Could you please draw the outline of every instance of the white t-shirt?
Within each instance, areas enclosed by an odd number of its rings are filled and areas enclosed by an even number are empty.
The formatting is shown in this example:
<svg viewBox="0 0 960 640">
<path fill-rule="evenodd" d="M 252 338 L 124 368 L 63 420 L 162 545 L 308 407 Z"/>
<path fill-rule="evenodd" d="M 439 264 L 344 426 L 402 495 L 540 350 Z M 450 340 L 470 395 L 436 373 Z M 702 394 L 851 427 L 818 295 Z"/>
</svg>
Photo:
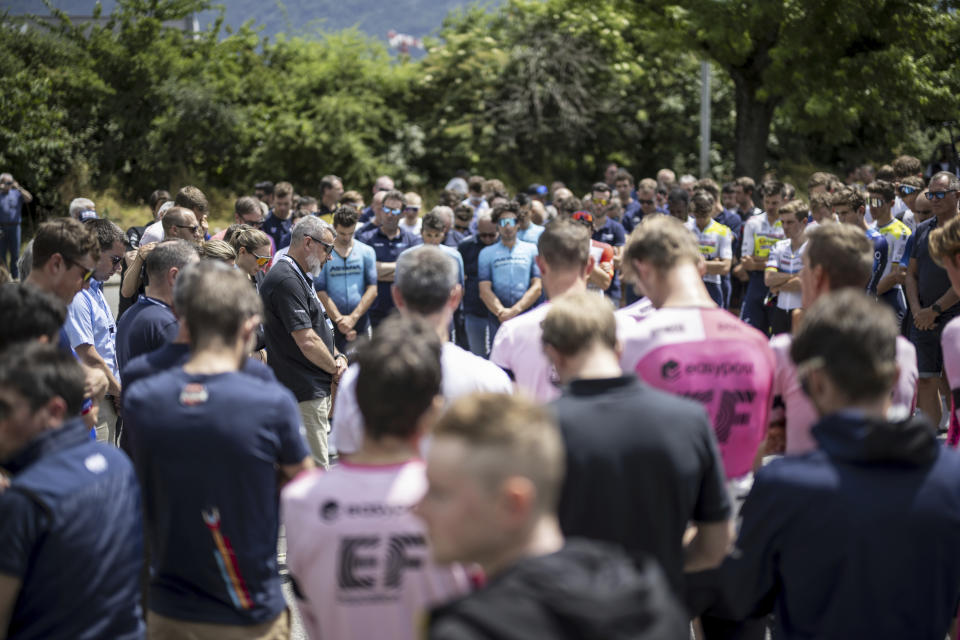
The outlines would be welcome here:
<svg viewBox="0 0 960 640">
<path fill-rule="evenodd" d="M 416 236 L 421 236 L 422 218 L 418 217 L 413 225 L 408 225 L 405 219 L 401 219 L 399 223 L 399 228 L 412 234 Z"/>
<path fill-rule="evenodd" d="M 443 346 L 441 357 L 442 379 L 442 394 L 447 401 L 478 391 L 512 393 L 513 388 L 507 375 L 496 365 L 447 341 Z M 351 454 L 359 450 L 363 439 L 363 419 L 356 397 L 356 382 L 360 365 L 352 364 L 341 378 L 333 413 L 331 439 L 333 446 L 339 454 Z"/>
<path fill-rule="evenodd" d="M 431 559 L 423 523 L 410 510 L 423 496 L 427 487 L 424 464 L 419 459 L 393 465 L 355 465 L 345 461 L 329 471 L 314 470 L 301 475 L 282 491 L 282 516 L 286 531 L 288 569 L 301 597 L 296 602 L 309 638 L 389 638 L 410 640 L 421 637 L 423 617 L 430 608 L 469 592 L 469 577 L 461 565 L 438 567 Z"/>
<path fill-rule="evenodd" d="M 787 239 L 776 243 L 770 252 L 765 269 L 797 276 L 803 268 L 802 262 L 803 246 L 799 247 L 795 253 L 792 249 L 791 240 Z M 777 307 L 788 311 L 802 307 L 802 295 L 800 291 L 780 291 L 777 298 Z"/>
</svg>

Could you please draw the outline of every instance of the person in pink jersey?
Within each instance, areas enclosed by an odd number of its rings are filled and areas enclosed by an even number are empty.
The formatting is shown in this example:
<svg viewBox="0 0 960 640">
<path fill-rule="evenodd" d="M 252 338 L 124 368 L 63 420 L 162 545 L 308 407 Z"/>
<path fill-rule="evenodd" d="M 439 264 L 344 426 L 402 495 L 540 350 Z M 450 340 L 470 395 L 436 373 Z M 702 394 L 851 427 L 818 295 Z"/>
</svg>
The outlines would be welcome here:
<svg viewBox="0 0 960 640">
<path fill-rule="evenodd" d="M 801 272 L 802 307 L 807 309 L 821 296 L 828 292 L 850 287 L 863 290 L 873 271 L 873 245 L 859 229 L 851 225 L 844 225 L 826 221 L 807 232 L 807 244 L 803 249 L 803 268 Z M 817 411 L 802 390 L 795 367 L 789 355 L 793 337 L 786 333 L 772 337 L 770 344 L 775 356 L 774 397 L 780 399 L 784 407 L 786 455 L 804 454 L 817 448 L 810 431 L 817 420 Z M 891 407 L 891 417 L 911 414 L 916 405 L 917 369 L 916 350 L 909 341 L 901 337 L 897 342 L 897 358 L 900 373 L 894 386 Z"/>
<path fill-rule="evenodd" d="M 950 416 L 947 440 L 949 446 L 956 448 L 960 442 L 960 317 L 952 320 L 944 327 L 941 338 L 943 356 L 944 370 L 951 392 Z M 938 264 L 942 265 L 948 276 L 953 290 L 960 295 L 960 218 L 955 217 L 946 224 L 931 233 L 929 243 L 930 254 Z"/>
<path fill-rule="evenodd" d="M 548 402 L 560 396 L 559 380 L 553 367 L 543 353 L 541 342 L 541 323 L 550 308 L 550 302 L 545 302 L 534 309 L 503 324 L 497 333 L 489 359 L 506 371 L 518 388 L 540 402 Z M 535 257 L 541 272 L 543 285 L 548 298 L 554 298 L 569 292 L 586 291 L 588 278 L 594 269 L 594 261 L 590 253 L 591 245 L 590 231 L 583 224 L 566 219 L 559 219 L 549 223 L 538 241 L 539 256 Z"/>
<path fill-rule="evenodd" d="M 287 561 L 300 613 L 310 639 L 390 638 L 404 640 L 418 638 L 427 609 L 468 593 L 469 583 L 466 571 L 457 563 L 440 568 L 431 560 L 424 526 L 411 510 L 427 491 L 424 463 L 419 459 L 418 446 L 421 436 L 428 430 L 441 410 L 441 342 L 434 329 L 423 320 L 396 316 L 382 322 L 372 340 L 358 352 L 359 370 L 356 393 L 366 425 L 361 449 L 330 471 L 303 474 L 283 491 L 282 502 L 287 541 Z"/>
<path fill-rule="evenodd" d="M 644 220 L 634 231 L 625 249 L 624 267 L 641 286 L 657 310 L 641 321 L 621 328 L 622 366 L 625 371 L 633 371 L 651 386 L 700 401 L 705 407 L 712 421 L 732 497 L 738 500 L 748 487 L 755 457 L 765 436 L 771 403 L 774 359 L 764 335 L 717 306 L 705 288 L 702 278 L 705 268 L 696 240 L 679 221 L 663 216 Z"/>
</svg>

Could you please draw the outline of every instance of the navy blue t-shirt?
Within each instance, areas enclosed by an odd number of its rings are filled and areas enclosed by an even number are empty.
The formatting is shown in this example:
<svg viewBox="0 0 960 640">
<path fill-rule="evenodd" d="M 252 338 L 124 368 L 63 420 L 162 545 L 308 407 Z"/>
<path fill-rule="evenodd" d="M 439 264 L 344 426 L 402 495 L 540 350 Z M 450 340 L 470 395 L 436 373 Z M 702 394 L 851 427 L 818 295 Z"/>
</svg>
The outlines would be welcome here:
<svg viewBox="0 0 960 640">
<path fill-rule="evenodd" d="M 463 311 L 472 315 L 486 316 L 488 312 L 479 295 L 479 278 L 478 267 L 480 251 L 487 246 L 480 243 L 476 236 L 470 236 L 461 242 L 457 247 L 463 259 L 464 267 L 464 278 Z"/>
<path fill-rule="evenodd" d="M 130 360 L 138 356 L 153 351 L 174 339 L 179 331 L 178 320 L 169 306 L 160 300 L 141 295 L 135 304 L 123 314 L 117 323 L 116 352 L 118 364 L 121 372 L 121 379 L 125 382 L 123 372 Z"/>
<path fill-rule="evenodd" d="M 181 367 L 136 382 L 124 395 L 124 416 L 131 424 L 134 463 L 143 489 L 145 526 L 151 554 L 150 610 L 178 620 L 227 625 L 249 625 L 270 621 L 285 609 L 277 563 L 279 510 L 276 465 L 300 464 L 310 454 L 300 428 L 300 417 L 295 399 L 285 387 L 237 371 L 215 375 L 187 374 Z"/>
<path fill-rule="evenodd" d="M 593 231 L 592 239 L 597 241 L 606 243 L 615 248 L 624 246 L 626 236 L 624 227 L 618 222 L 608 217 L 603 226 Z M 610 286 L 604 293 L 617 304 L 621 297 L 621 290 L 619 274 L 615 272 Z"/>
<path fill-rule="evenodd" d="M 630 233 L 637 224 L 639 224 L 643 217 L 642 207 L 637 200 L 631 200 L 624 208 L 623 214 L 621 218 L 621 223 L 624 228 L 626 233 Z"/>
<path fill-rule="evenodd" d="M 385 235 L 379 226 L 368 232 L 361 234 L 360 240 L 374 248 L 377 262 L 394 263 L 402 252 L 406 249 L 423 243 L 422 239 L 400 228 L 398 235 L 391 240 Z M 377 285 L 378 289 L 377 297 L 369 310 L 372 316 L 378 316 L 382 317 L 388 314 L 394 307 L 391 291 L 392 282 L 386 281 L 378 281 Z"/>
<path fill-rule="evenodd" d="M 273 239 L 277 250 L 284 248 L 289 246 L 291 240 L 292 222 L 292 216 L 282 220 L 274 215 L 272 210 L 262 224 L 261 230 Z"/>
<path fill-rule="evenodd" d="M 951 285 L 949 278 L 945 270 L 934 262 L 929 252 L 929 235 L 938 225 L 938 219 L 934 217 L 921 223 L 912 237 L 914 241 L 910 258 L 917 260 L 918 290 L 919 302 L 923 308 L 929 307 L 933 304 L 950 289 Z M 955 305 L 947 310 L 945 310 L 947 317 L 952 317 L 960 309 L 960 305 Z M 942 326 L 943 318 L 938 318 L 938 324 Z"/>
<path fill-rule="evenodd" d="M 155 350 L 132 359 L 123 373 L 123 384 L 125 389 L 138 380 L 148 377 L 175 367 L 183 366 L 190 357 L 189 344 L 170 342 Z M 252 358 L 248 358 L 242 367 L 243 372 L 269 382 L 276 382 L 276 378 L 271 368 L 265 364 Z"/>
<path fill-rule="evenodd" d="M 113 446 L 91 441 L 81 418 L 73 418 L 58 429 L 46 431 L 1 464 L 13 475 L 10 488 L 0 493 L 0 574 L 19 578 L 21 584 L 5 638 L 46 640 L 50 638 L 139 640 L 145 637 L 139 604 L 139 576 L 142 564 L 143 542 L 140 514 L 140 490 L 130 460 Z"/>
</svg>

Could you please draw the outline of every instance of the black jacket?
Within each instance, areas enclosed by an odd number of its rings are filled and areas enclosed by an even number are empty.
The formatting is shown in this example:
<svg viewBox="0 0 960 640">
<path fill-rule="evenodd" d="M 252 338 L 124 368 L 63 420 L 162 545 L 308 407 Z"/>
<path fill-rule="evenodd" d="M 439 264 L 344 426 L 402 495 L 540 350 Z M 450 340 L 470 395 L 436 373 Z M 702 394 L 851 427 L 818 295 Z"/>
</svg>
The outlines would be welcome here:
<svg viewBox="0 0 960 640">
<path fill-rule="evenodd" d="M 687 640 L 689 632 L 688 622 L 658 566 L 651 560 L 644 562 L 638 571 L 629 558 L 620 551 L 606 544 L 574 539 L 558 552 L 544 556 L 526 558 L 496 577 L 484 588 L 462 599 L 435 609 L 431 614 L 429 636 L 432 640 L 506 640 L 535 639 L 620 640 Z"/>
</svg>

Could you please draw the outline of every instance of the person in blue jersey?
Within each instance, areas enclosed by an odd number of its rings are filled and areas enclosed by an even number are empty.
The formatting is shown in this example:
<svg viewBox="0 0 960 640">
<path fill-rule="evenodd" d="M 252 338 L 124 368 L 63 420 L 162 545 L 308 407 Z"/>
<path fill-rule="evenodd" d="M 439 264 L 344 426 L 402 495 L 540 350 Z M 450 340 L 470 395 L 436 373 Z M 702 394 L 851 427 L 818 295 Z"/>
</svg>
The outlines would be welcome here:
<svg viewBox="0 0 960 640">
<path fill-rule="evenodd" d="M 633 197 L 634 189 L 634 177 L 625 169 L 619 169 L 615 177 L 614 188 L 623 209 L 621 220 L 626 232 L 629 233 L 633 228 L 643 217 L 643 213 L 641 205 L 637 199 Z"/>
<path fill-rule="evenodd" d="M 15 344 L 0 354 L 0 465 L 9 475 L 9 485 L 0 494 L 0 636 L 11 639 L 44 639 L 49 638 L 138 640 L 144 638 L 138 583 L 143 551 L 140 489 L 130 460 L 116 448 L 91 440 L 79 414 L 84 396 L 84 372 L 75 359 L 51 345 L 35 341 Z"/>
<path fill-rule="evenodd" d="M 621 288 L 619 275 L 616 270 L 620 263 L 620 254 L 625 243 L 626 233 L 622 224 L 609 216 L 611 205 L 611 191 L 605 183 L 598 182 L 592 186 L 590 202 L 586 204 L 593 216 L 592 240 L 610 245 L 613 249 L 615 270 L 610 286 L 604 290 L 605 295 L 613 302 L 615 306 L 619 306 L 621 297 Z"/>
<path fill-rule="evenodd" d="M 539 224 L 534 223 L 531 216 L 533 211 L 533 200 L 525 194 L 521 193 L 516 195 L 516 200 L 525 214 L 518 223 L 518 239 L 525 242 L 529 242 L 533 244 L 537 243 L 544 230 L 544 226 Z"/>
<path fill-rule="evenodd" d="M 117 323 L 117 359 L 122 378 L 125 369 L 131 359 L 159 348 L 176 337 L 178 330 L 178 323 L 172 308 L 174 282 L 184 267 L 199 258 L 195 246 L 183 240 L 173 240 L 159 243 L 148 256 L 145 264 L 149 283 L 135 305 L 126 312 Z"/>
<path fill-rule="evenodd" d="M 293 186 L 288 182 L 280 182 L 275 185 L 273 192 L 273 207 L 261 226 L 261 230 L 273 239 L 277 251 L 290 245 L 293 222 L 292 215 L 293 201 Z"/>
<path fill-rule="evenodd" d="M 542 290 L 540 272 L 535 260 L 537 253 L 537 246 L 517 239 L 517 222 L 523 213 L 515 202 L 506 202 L 493 209 L 491 220 L 499 229 L 500 238 L 498 242 L 481 250 L 478 261 L 479 293 L 481 300 L 496 320 L 497 326 L 531 308 L 539 298 Z M 495 329 L 489 337 L 492 344 Z"/>
<path fill-rule="evenodd" d="M 21 239 L 21 222 L 23 210 L 33 199 L 32 195 L 18 183 L 10 173 L 1 173 L 0 178 L 0 264 L 9 264 L 10 273 L 14 279 L 18 278 L 18 262 Z M 9 263 L 6 260 L 9 253 Z"/>
<path fill-rule="evenodd" d="M 357 337 L 369 334 L 370 324 L 368 313 L 378 294 L 377 257 L 372 247 L 354 239 L 359 213 L 351 206 L 340 206 L 333 212 L 333 225 L 335 232 L 334 248 L 314 282 L 318 297 L 334 325 L 334 339 L 337 349 L 343 352 L 352 351 Z"/>
<path fill-rule="evenodd" d="M 396 261 L 402 251 L 422 243 L 422 239 L 401 229 L 399 224 L 405 202 L 403 194 L 395 189 L 383 193 L 381 225 L 359 234 L 360 240 L 373 248 L 376 255 L 377 283 L 377 296 L 368 313 L 373 329 L 395 308 L 390 291 L 394 278 Z"/>
<path fill-rule="evenodd" d="M 912 233 L 908 226 L 893 216 L 893 208 L 895 201 L 895 187 L 892 182 L 877 180 L 867 185 L 868 199 L 876 230 L 887 240 L 889 253 L 887 264 L 878 284 L 878 298 L 893 309 L 901 323 L 906 312 L 906 301 L 902 286 L 906 272 L 900 265 L 902 258 L 906 251 L 906 245 Z"/>
<path fill-rule="evenodd" d="M 133 459 L 142 488 L 146 536 L 151 551 L 147 627 L 150 638 L 287 638 L 290 624 L 277 563 L 280 488 L 298 473 L 314 466 L 300 427 L 300 417 L 294 396 L 280 384 L 251 376 L 241 370 L 262 313 L 262 301 L 241 271 L 213 262 L 198 264 L 196 294 L 186 300 L 185 319 L 190 339 L 190 357 L 184 365 L 135 382 L 124 394 L 124 412 L 130 427 Z"/>
<path fill-rule="evenodd" d="M 861 228 L 874 245 L 874 252 L 873 272 L 867 286 L 867 292 L 876 297 L 878 285 L 886 269 L 890 254 L 886 238 L 874 228 L 868 226 L 865 220 L 866 204 L 866 199 L 863 193 L 851 187 L 844 187 L 833 194 L 831 201 L 834 213 L 842 224 L 850 224 Z"/>
</svg>

